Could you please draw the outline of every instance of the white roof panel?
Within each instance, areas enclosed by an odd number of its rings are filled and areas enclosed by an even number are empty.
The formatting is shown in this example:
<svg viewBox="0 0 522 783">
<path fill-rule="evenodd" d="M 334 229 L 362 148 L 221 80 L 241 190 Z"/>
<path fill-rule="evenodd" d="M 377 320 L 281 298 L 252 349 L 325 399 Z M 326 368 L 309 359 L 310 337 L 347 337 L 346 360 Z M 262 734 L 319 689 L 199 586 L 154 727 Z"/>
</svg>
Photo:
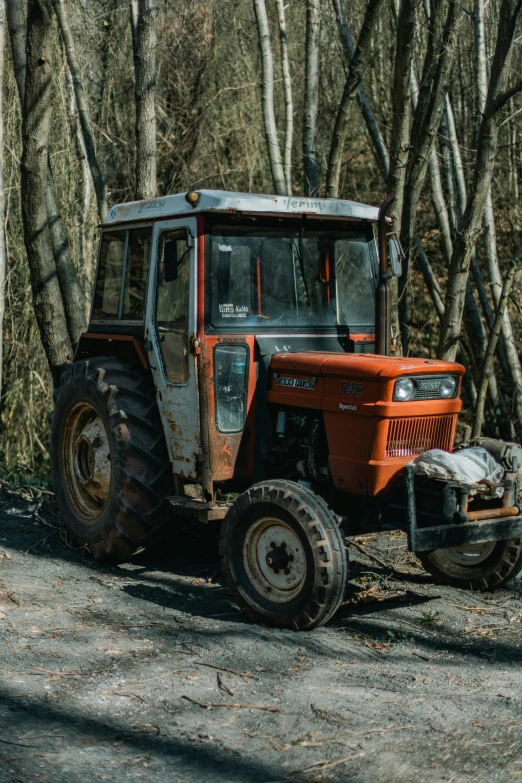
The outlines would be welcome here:
<svg viewBox="0 0 522 783">
<path fill-rule="evenodd" d="M 116 205 L 109 211 L 106 221 L 108 225 L 124 222 L 133 222 L 151 219 L 168 218 L 209 211 L 227 212 L 263 213 L 268 215 L 287 214 L 308 214 L 329 217 L 374 221 L 378 220 L 378 208 L 347 200 L 239 193 L 216 190 L 198 190 L 200 198 L 195 207 L 187 202 L 185 193 L 170 195 L 160 198 Z"/>
</svg>

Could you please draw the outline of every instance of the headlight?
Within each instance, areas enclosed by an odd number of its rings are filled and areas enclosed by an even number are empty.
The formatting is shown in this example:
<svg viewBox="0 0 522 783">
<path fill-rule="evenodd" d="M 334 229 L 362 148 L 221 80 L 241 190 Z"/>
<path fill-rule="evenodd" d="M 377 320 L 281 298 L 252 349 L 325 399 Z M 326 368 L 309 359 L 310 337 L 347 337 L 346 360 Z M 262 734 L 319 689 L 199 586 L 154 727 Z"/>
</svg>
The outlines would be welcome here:
<svg viewBox="0 0 522 783">
<path fill-rule="evenodd" d="M 222 344 L 215 347 L 214 352 L 215 384 L 216 422 L 219 431 L 225 433 L 240 432 L 244 426 L 246 415 L 247 391 L 248 351 L 246 345 L 238 344 Z"/>
<path fill-rule="evenodd" d="M 411 399 L 414 394 L 415 388 L 413 381 L 409 378 L 400 378 L 395 382 L 394 397 L 395 400 L 404 401 Z"/>
<path fill-rule="evenodd" d="M 456 388 L 456 380 L 453 376 L 448 376 L 441 379 L 440 387 L 440 393 L 443 398 L 450 398 L 454 395 Z"/>
</svg>

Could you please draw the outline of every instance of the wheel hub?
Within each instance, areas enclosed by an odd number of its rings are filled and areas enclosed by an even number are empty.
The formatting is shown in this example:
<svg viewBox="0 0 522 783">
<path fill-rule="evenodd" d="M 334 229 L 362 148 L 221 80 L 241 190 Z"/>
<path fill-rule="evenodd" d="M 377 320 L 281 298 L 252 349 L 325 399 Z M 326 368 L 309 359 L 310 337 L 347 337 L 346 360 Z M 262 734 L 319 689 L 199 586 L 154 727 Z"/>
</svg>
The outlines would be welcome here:
<svg viewBox="0 0 522 783">
<path fill-rule="evenodd" d="M 109 441 L 106 429 L 98 412 L 89 403 L 79 403 L 70 413 L 66 424 L 63 451 L 63 462 L 64 476 L 69 492 L 70 497 L 80 514 L 87 519 L 97 518 L 102 510 L 109 495 L 112 471 Z"/>
<path fill-rule="evenodd" d="M 280 546 L 276 546 L 274 542 L 270 542 L 271 550 L 266 556 L 266 564 L 276 573 L 287 568 L 289 564 L 293 559 L 293 554 L 288 554 L 285 541 L 284 540 Z"/>
<path fill-rule="evenodd" d="M 109 492 L 111 474 L 109 445 L 106 431 L 100 418 L 96 417 L 84 427 L 76 443 L 76 462 L 75 469 L 78 480 L 86 489 L 89 494 L 101 501 L 105 500 Z"/>
<path fill-rule="evenodd" d="M 264 518 L 255 522 L 248 531 L 244 543 L 244 561 L 250 579 L 256 589 L 272 601 L 280 602 L 289 601 L 301 591 L 306 575 L 306 557 L 303 545 L 298 535 L 287 523 L 277 519 Z"/>
</svg>

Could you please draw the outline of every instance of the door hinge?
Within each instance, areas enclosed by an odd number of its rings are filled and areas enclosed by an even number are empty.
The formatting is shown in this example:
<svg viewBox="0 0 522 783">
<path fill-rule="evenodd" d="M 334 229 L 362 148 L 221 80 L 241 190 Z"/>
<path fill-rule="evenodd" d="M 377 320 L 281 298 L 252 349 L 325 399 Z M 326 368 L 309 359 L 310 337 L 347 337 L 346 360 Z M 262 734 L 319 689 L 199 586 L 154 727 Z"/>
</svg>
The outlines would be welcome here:
<svg viewBox="0 0 522 783">
<path fill-rule="evenodd" d="M 190 339 L 190 352 L 194 355 L 196 356 L 201 354 L 201 344 L 197 337 L 193 336 Z"/>
</svg>

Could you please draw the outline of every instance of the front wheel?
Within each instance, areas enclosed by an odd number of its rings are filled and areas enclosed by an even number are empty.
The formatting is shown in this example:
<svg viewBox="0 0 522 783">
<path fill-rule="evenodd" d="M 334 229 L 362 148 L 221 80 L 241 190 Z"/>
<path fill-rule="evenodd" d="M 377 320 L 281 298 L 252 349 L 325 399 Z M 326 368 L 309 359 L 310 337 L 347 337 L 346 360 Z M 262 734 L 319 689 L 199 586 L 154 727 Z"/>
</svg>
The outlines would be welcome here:
<svg viewBox="0 0 522 783">
<path fill-rule="evenodd" d="M 308 488 L 290 481 L 274 480 L 259 483 L 242 494 L 231 507 L 223 524 L 220 549 L 223 569 L 233 594 L 247 616 L 254 621 L 277 627 L 308 631 L 325 623 L 335 612 L 343 598 L 348 569 L 345 541 L 336 517 L 323 500 Z"/>
<path fill-rule="evenodd" d="M 437 550 L 427 553 L 418 553 L 417 556 L 423 566 L 436 580 L 440 584 L 477 591 L 491 591 L 505 584 L 516 576 L 522 568 L 522 538 L 512 539 L 475 544 L 468 544 L 453 548 Z"/>
</svg>

